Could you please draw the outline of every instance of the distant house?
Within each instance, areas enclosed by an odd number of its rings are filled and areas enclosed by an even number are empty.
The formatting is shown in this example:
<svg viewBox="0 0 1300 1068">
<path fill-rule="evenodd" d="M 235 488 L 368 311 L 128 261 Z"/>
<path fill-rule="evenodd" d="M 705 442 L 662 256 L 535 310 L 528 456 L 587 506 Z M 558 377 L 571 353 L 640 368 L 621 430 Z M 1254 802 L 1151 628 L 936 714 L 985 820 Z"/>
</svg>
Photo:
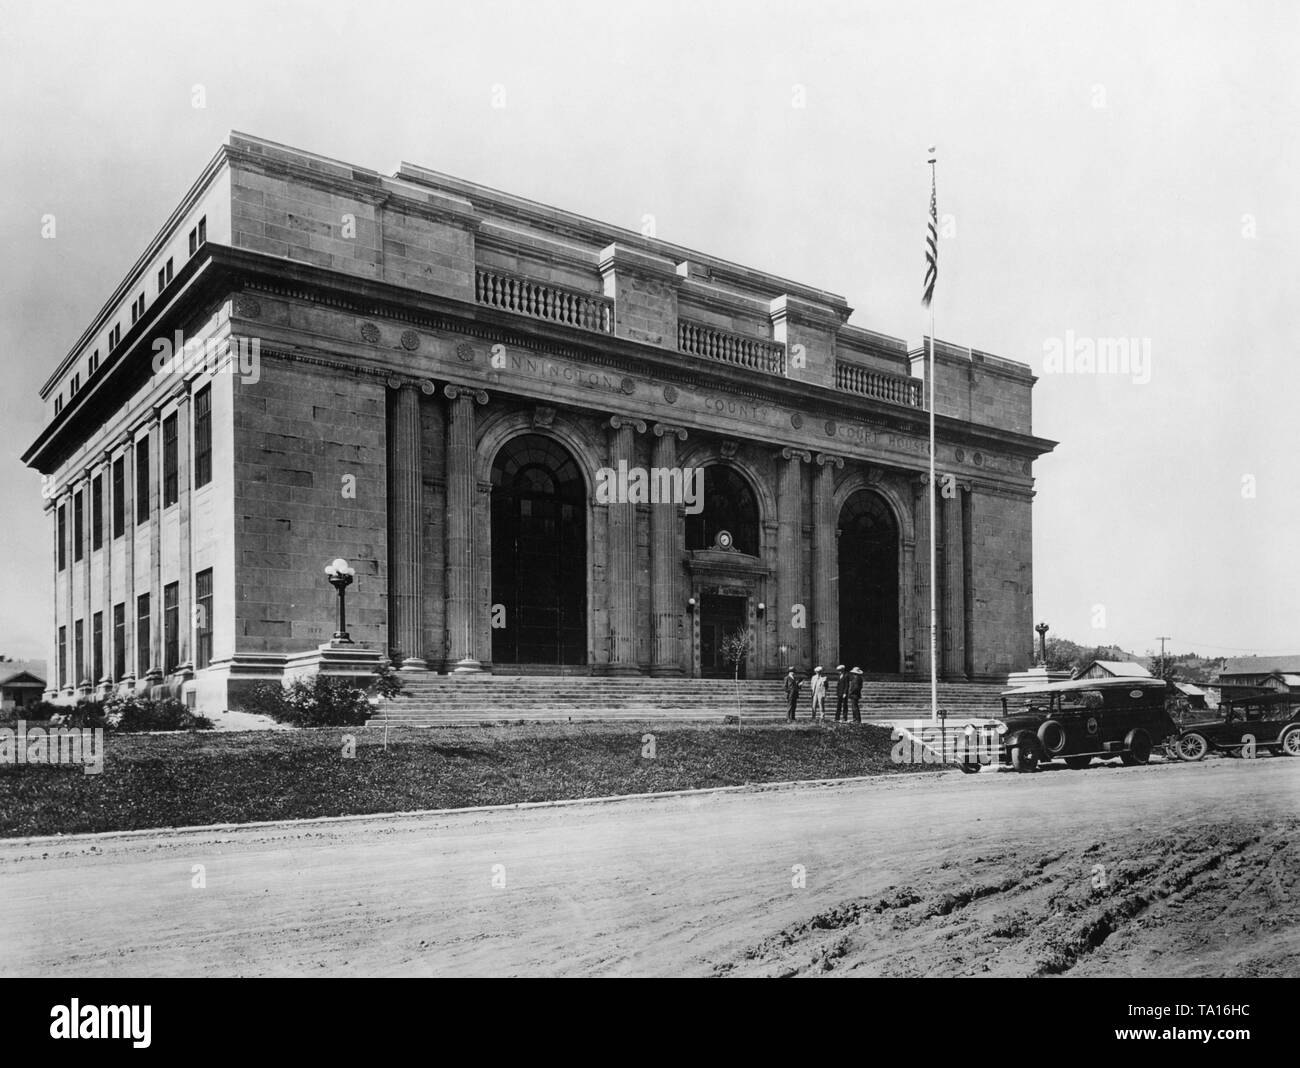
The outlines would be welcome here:
<svg viewBox="0 0 1300 1068">
<path fill-rule="evenodd" d="M 7 712 L 27 707 L 39 701 L 45 688 L 46 676 L 45 661 L 25 661 L 0 662 L 0 711 Z"/>
<path fill-rule="evenodd" d="M 1189 683 L 1174 683 L 1176 688 L 1188 701 L 1190 709 L 1204 709 L 1208 707 L 1206 690 Z"/>
<path fill-rule="evenodd" d="M 1143 666 L 1135 662 L 1095 660 L 1075 675 L 1076 678 L 1151 677 L 1151 673 Z"/>
<path fill-rule="evenodd" d="M 1276 657 L 1243 657 L 1227 659 L 1217 678 L 1224 700 L 1265 692 L 1300 693 L 1300 655 Z"/>
</svg>

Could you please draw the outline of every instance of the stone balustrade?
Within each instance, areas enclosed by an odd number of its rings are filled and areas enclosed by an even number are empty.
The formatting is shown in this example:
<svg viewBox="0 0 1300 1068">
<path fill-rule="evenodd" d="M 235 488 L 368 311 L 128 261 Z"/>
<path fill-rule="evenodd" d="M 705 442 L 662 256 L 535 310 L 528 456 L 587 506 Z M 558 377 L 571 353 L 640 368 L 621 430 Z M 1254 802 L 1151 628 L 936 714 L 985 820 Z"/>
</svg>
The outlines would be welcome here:
<svg viewBox="0 0 1300 1068">
<path fill-rule="evenodd" d="M 475 300 L 480 304 L 560 324 L 602 333 L 611 333 L 613 326 L 612 302 L 604 298 L 571 291 L 554 286 L 480 268 L 476 270 Z"/>
<path fill-rule="evenodd" d="M 891 374 L 844 362 L 836 362 L 836 386 L 839 390 L 910 407 L 924 408 L 924 401 L 921 381 L 907 376 Z"/>
<path fill-rule="evenodd" d="M 703 324 L 683 320 L 678 323 L 678 350 L 687 354 L 706 358 L 772 374 L 784 375 L 786 366 L 785 346 L 779 343 L 750 338 L 718 330 Z"/>
</svg>

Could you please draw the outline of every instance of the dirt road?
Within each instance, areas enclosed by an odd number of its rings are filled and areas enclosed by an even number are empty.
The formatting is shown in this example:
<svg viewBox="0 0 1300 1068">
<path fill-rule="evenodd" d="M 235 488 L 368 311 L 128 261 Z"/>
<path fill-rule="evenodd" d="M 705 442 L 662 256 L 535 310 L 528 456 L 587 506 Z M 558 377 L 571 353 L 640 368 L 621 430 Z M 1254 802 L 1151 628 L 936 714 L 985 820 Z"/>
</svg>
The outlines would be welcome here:
<svg viewBox="0 0 1300 1068">
<path fill-rule="evenodd" d="M 0 975 L 580 975 L 841 974 L 866 975 L 1300 975 L 1300 760 L 1264 757 L 1132 768 L 883 777 L 866 782 L 571 806 L 204 831 L 0 842 Z"/>
</svg>

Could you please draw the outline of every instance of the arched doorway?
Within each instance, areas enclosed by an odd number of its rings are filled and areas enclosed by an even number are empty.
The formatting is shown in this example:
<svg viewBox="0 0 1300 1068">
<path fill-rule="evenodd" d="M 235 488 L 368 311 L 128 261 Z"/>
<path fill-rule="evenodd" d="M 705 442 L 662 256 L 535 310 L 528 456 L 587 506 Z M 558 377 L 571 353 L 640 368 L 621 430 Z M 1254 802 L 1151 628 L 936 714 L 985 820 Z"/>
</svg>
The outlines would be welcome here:
<svg viewBox="0 0 1300 1068">
<path fill-rule="evenodd" d="M 839 613 L 840 644 L 838 657 L 849 667 L 860 666 L 864 672 L 893 673 L 899 671 L 899 592 L 898 588 L 899 530 L 892 510 L 882 496 L 867 490 L 859 490 L 851 495 L 841 510 L 838 523 Z"/>
<path fill-rule="evenodd" d="M 549 437 L 529 433 L 511 439 L 498 451 L 491 472 L 493 663 L 583 665 L 587 660 L 586 589 L 586 487 L 576 460 L 565 447 Z"/>
<path fill-rule="evenodd" d="M 711 463 L 703 469 L 699 512 L 686 514 L 685 547 L 696 556 L 692 565 L 698 599 L 696 624 L 699 644 L 699 672 L 702 677 L 733 677 L 738 667 L 730 661 L 726 641 L 734 634 L 751 631 L 749 616 L 751 600 L 755 600 L 753 579 L 746 579 L 746 566 L 755 565 L 760 554 L 760 512 L 757 495 L 747 478 L 737 469 L 724 463 Z M 746 661 L 739 662 L 739 677 L 746 678 Z"/>
</svg>

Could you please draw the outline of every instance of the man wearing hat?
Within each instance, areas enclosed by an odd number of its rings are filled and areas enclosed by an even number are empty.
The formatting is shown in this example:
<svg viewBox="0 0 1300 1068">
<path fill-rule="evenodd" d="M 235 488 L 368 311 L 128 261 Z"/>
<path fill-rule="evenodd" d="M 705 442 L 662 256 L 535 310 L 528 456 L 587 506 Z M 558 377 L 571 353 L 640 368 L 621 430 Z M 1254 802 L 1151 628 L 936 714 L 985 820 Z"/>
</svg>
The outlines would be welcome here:
<svg viewBox="0 0 1300 1068">
<path fill-rule="evenodd" d="M 850 673 L 848 688 L 848 698 L 852 713 L 853 722 L 861 724 L 860 701 L 863 683 L 863 673 L 860 667 L 855 666 Z"/>
<path fill-rule="evenodd" d="M 824 720 L 824 708 L 828 681 L 822 667 L 818 665 L 814 670 L 811 680 L 812 720 Z"/>
<path fill-rule="evenodd" d="M 836 709 L 835 722 L 848 722 L 848 687 L 850 674 L 844 664 L 839 664 L 836 669 L 837 673 L 836 684 Z"/>
<path fill-rule="evenodd" d="M 789 667 L 784 682 L 785 692 L 788 704 L 787 717 L 787 722 L 795 722 L 798 699 L 802 681 L 797 677 L 794 667 Z"/>
</svg>

